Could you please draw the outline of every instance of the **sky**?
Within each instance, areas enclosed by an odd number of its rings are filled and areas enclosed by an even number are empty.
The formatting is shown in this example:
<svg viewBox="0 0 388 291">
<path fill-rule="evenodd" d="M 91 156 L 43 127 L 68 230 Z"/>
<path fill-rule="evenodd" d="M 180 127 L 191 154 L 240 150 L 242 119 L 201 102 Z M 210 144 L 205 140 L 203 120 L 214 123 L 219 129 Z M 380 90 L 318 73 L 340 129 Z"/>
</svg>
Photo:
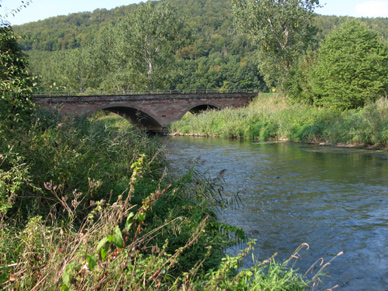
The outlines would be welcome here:
<svg viewBox="0 0 388 291">
<path fill-rule="evenodd" d="M 32 0 L 27 8 L 22 8 L 14 17 L 10 12 L 18 7 L 22 4 L 23 0 L 0 0 L 2 6 L 0 9 L 0 15 L 8 14 L 7 20 L 13 25 L 17 25 L 40 20 L 59 15 L 67 15 L 71 13 L 90 11 L 100 8 L 110 9 L 121 6 L 142 2 L 138 0 L 50 0 Z M 325 7 L 314 10 L 319 14 L 326 15 L 346 16 L 365 17 L 388 17 L 388 0 L 376 0 L 372 1 L 368 0 L 319 0 Z"/>
</svg>

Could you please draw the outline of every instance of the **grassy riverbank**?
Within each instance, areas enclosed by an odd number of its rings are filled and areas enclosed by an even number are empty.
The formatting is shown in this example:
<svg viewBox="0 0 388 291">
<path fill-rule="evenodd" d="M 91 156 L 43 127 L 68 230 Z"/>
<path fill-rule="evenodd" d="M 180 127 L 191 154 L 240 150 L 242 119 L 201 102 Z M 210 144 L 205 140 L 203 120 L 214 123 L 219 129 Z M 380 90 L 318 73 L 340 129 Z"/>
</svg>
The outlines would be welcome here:
<svg viewBox="0 0 388 291">
<path fill-rule="evenodd" d="M 237 270 L 241 261 L 253 247 L 252 243 L 237 257 L 223 259 L 226 247 L 238 240 L 245 240 L 242 230 L 219 222 L 214 212 L 224 204 L 218 193 L 218 177 L 210 181 L 194 169 L 177 176 L 166 162 L 160 141 L 128 127 L 123 123 L 109 116 L 98 120 L 63 118 L 56 114 L 41 113 L 30 118 L 30 123 L 7 128 L 1 126 L 0 151 L 0 289 L 15 290 L 171 290 L 192 288 L 202 290 L 302 290 L 316 283 L 319 276 L 304 277 L 290 268 L 295 254 L 287 261 L 280 263 L 273 258 L 257 263 L 253 268 Z"/>
<path fill-rule="evenodd" d="M 171 132 L 176 134 L 214 136 L 230 138 L 252 139 L 264 141 L 271 140 L 286 140 L 296 142 L 333 144 L 347 146 L 365 146 L 375 148 L 388 148 L 388 99 L 381 99 L 360 109 L 341 112 L 326 108 L 318 108 L 313 106 L 289 103 L 285 97 L 278 95 L 259 95 L 248 107 L 237 109 L 228 109 L 220 111 L 209 111 L 199 115 L 188 114 L 181 120 L 171 125 Z"/>
</svg>

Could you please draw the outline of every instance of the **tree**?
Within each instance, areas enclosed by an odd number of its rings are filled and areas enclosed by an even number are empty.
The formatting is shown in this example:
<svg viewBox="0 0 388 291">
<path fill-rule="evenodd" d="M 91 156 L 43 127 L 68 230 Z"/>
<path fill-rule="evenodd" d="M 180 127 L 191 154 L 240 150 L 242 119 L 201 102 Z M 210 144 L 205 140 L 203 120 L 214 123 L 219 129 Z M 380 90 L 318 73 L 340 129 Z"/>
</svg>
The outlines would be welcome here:
<svg viewBox="0 0 388 291">
<path fill-rule="evenodd" d="M 61 87 L 63 86 L 68 90 L 80 91 L 80 92 L 84 91 L 90 87 L 93 87 L 92 83 L 93 79 L 92 77 L 95 72 L 94 67 L 94 61 L 91 55 L 91 49 L 87 47 L 64 51 L 59 52 L 52 57 L 53 58 L 52 63 L 54 63 L 54 72 L 57 77 L 57 85 Z"/>
<path fill-rule="evenodd" d="M 310 47 L 314 46 L 316 42 L 314 37 L 317 31 L 313 24 L 314 9 L 319 6 L 319 0 L 233 0 L 235 23 L 243 32 L 249 33 L 252 38 L 257 45 L 259 65 L 260 70 L 269 86 L 272 83 L 277 84 L 281 87 L 288 72 L 298 58 Z"/>
<path fill-rule="evenodd" d="M 375 100 L 380 96 L 386 96 L 388 91 L 388 47 L 376 33 L 368 29 L 366 25 L 357 20 L 350 20 L 334 30 L 327 36 L 318 52 L 316 65 L 312 66 L 310 80 L 314 97 L 314 105 L 330 107 L 341 109 L 356 108 L 362 106 L 369 100 Z"/>
<path fill-rule="evenodd" d="M 183 19 L 179 17 L 177 11 L 172 6 L 165 2 L 156 3 L 151 2 L 141 4 L 123 20 L 113 27 L 108 29 L 109 34 L 100 35 L 100 39 L 95 41 L 101 45 L 108 42 L 112 46 L 98 49 L 100 55 L 99 59 L 105 63 L 105 67 L 111 74 L 115 74 L 118 80 L 124 80 L 128 83 L 132 83 L 131 89 L 147 89 L 162 88 L 169 75 L 172 71 L 175 61 L 175 55 L 186 43 L 188 39 L 188 33 L 185 27 Z M 122 81 L 120 87 L 124 85 Z M 111 67 L 106 66 L 108 63 Z"/>
<path fill-rule="evenodd" d="M 128 60 L 126 56 L 125 49 L 122 45 L 125 41 L 120 41 L 124 34 L 117 29 L 117 26 L 112 23 L 105 27 L 97 37 L 93 40 L 92 51 L 93 61 L 97 63 L 95 64 L 96 74 L 96 81 L 100 83 L 99 88 L 106 90 L 123 90 L 140 89 L 142 82 L 138 79 L 136 77 L 128 67 Z"/>
<path fill-rule="evenodd" d="M 30 76 L 27 70 L 28 63 L 26 55 L 21 50 L 17 42 L 17 38 L 14 33 L 9 23 L 6 19 L 7 15 L 0 15 L 0 132 L 5 129 L 9 129 L 14 127 L 16 123 L 19 123 L 29 116 L 34 106 L 31 98 L 32 87 L 34 78 Z M 29 3 L 29 1 L 21 1 L 20 7 L 11 11 L 12 14 L 18 13 L 22 7 L 26 7 Z"/>
<path fill-rule="evenodd" d="M 33 107 L 33 104 L 30 97 L 32 91 L 33 79 L 29 74 L 27 70 L 28 61 L 26 57 L 19 47 L 15 36 L 10 25 L 0 26 L 0 123 L 2 128 L 13 127 L 18 122 L 22 121 L 27 117 L 28 117 Z"/>
<path fill-rule="evenodd" d="M 283 86 L 289 98 L 296 103 L 300 103 L 312 105 L 314 102 L 314 96 L 312 90 L 310 76 L 311 72 L 311 68 L 315 65 L 317 57 L 317 51 L 309 51 L 303 56 L 301 56 L 297 63 L 290 69 L 284 82 Z"/>
</svg>

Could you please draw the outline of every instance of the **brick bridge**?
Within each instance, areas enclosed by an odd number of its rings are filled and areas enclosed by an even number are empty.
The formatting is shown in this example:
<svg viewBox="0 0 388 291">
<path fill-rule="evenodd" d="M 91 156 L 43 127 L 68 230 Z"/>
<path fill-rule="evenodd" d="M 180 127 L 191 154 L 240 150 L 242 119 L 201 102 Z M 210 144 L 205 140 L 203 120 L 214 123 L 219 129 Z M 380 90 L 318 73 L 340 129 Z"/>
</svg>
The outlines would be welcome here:
<svg viewBox="0 0 388 291">
<path fill-rule="evenodd" d="M 244 106 L 256 96 L 257 92 L 250 90 L 192 90 L 190 91 L 132 91 L 117 93 L 98 93 L 94 94 L 63 92 L 43 92 L 34 95 L 34 101 L 43 107 L 49 109 L 57 109 L 62 113 L 76 115 L 90 114 L 102 110 L 113 112 L 122 116 L 127 119 L 133 124 L 140 128 L 145 128 L 152 131 L 160 131 L 169 125 L 174 121 L 181 119 L 187 112 L 197 113 L 209 109 L 221 109 L 229 107 L 240 107 Z"/>
</svg>

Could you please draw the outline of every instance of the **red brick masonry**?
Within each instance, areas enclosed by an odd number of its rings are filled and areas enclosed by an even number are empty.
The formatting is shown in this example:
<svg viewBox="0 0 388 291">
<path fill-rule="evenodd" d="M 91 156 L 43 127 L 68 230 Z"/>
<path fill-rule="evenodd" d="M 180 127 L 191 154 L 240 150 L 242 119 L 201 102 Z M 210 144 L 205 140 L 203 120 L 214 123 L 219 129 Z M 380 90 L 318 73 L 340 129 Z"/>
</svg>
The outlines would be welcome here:
<svg viewBox="0 0 388 291">
<path fill-rule="evenodd" d="M 243 107 L 253 99 L 258 93 L 214 93 L 212 94 L 166 94 L 144 95 L 112 95 L 90 96 L 72 96 L 50 97 L 35 97 L 34 100 L 44 108 L 52 109 L 56 109 L 65 114 L 72 114 L 76 115 L 91 114 L 100 110 L 105 110 L 117 113 L 130 120 L 133 124 L 153 130 L 159 130 L 180 119 L 189 111 L 194 111 L 203 110 L 207 108 L 223 109 L 229 107 Z"/>
</svg>

